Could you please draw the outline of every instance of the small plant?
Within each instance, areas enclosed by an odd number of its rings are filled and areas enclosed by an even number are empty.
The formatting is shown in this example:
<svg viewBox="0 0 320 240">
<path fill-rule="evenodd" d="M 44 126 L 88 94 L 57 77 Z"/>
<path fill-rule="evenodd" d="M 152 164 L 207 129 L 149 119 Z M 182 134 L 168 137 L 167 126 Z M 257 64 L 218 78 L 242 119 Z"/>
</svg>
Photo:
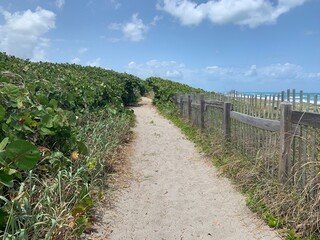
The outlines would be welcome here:
<svg viewBox="0 0 320 240">
<path fill-rule="evenodd" d="M 296 236 L 294 230 L 290 229 L 292 230 L 288 230 L 287 235 L 285 239 L 288 240 L 300 240 L 300 236 Z"/>
</svg>

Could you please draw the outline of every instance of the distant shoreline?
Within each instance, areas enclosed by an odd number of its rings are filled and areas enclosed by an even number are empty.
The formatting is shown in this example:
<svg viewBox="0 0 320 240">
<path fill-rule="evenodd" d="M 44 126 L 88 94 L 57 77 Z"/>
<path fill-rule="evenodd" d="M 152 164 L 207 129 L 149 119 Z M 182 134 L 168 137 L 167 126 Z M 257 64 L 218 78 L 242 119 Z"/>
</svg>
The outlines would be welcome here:
<svg viewBox="0 0 320 240">
<path fill-rule="evenodd" d="M 281 98 L 281 92 L 256 92 L 258 91 L 250 92 L 240 92 L 236 91 L 237 96 L 242 95 L 240 94 L 247 96 L 257 96 L 259 99 L 261 95 L 262 97 L 267 96 L 268 99 L 275 95 L 275 100 L 278 100 L 278 95 L 279 93 Z M 310 95 L 310 104 L 313 104 L 315 96 L 320 96 L 320 93 L 307 93 L 303 93 L 303 98 L 302 102 L 305 103 L 309 102 L 308 101 L 308 94 Z M 300 102 L 300 92 L 296 92 L 295 97 L 297 103 Z M 294 101 L 293 100 L 293 95 L 291 91 L 290 93 L 290 102 Z M 225 94 L 227 95 L 232 96 L 234 95 L 234 92 L 229 92 Z M 284 95 L 284 99 L 287 100 L 287 92 L 285 91 Z M 320 99 L 317 99 L 319 105 L 319 103 Z"/>
</svg>

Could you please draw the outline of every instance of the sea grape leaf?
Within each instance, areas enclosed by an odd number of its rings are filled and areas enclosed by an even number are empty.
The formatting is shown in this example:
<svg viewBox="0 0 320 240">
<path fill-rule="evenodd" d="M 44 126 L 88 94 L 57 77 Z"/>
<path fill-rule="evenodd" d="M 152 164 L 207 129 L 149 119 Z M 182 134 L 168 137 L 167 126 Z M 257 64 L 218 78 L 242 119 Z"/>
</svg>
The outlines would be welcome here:
<svg viewBox="0 0 320 240">
<path fill-rule="evenodd" d="M 72 126 L 76 126 L 77 122 L 77 119 L 75 115 L 72 115 L 69 119 L 69 125 Z"/>
<path fill-rule="evenodd" d="M 25 124 L 31 127 L 36 127 L 38 124 L 38 122 L 34 120 L 29 116 L 28 115 L 25 119 Z"/>
<path fill-rule="evenodd" d="M 3 150 L 4 150 L 4 149 L 8 143 L 9 142 L 9 138 L 7 137 L 3 139 L 0 144 L 0 151 Z"/>
<path fill-rule="evenodd" d="M 55 99 L 51 99 L 49 103 L 49 106 L 53 107 L 53 109 L 57 109 L 58 107 L 58 103 Z"/>
<path fill-rule="evenodd" d="M 1 105 L 0 106 L 0 121 L 2 121 L 5 117 L 6 112 L 4 107 Z"/>
<path fill-rule="evenodd" d="M 6 149 L 6 155 L 11 161 L 15 163 L 16 167 L 22 170 L 29 170 L 35 167 L 40 157 L 40 153 L 38 149 L 32 144 L 26 141 L 22 140 L 18 140 L 9 144 Z"/>
<path fill-rule="evenodd" d="M 43 125 L 47 128 L 52 128 L 53 126 L 53 120 L 51 116 L 52 115 L 46 114 L 47 115 L 43 116 L 42 121 Z"/>
<path fill-rule="evenodd" d="M 12 84 L 5 84 L 0 91 L 0 93 L 1 93 L 8 96 L 13 100 L 15 100 L 19 97 L 20 93 L 20 91 L 19 87 L 16 86 Z"/>
<path fill-rule="evenodd" d="M 49 135 L 55 135 L 55 132 L 54 132 L 47 128 L 43 127 L 40 129 L 40 134 L 44 136 Z"/>
<path fill-rule="evenodd" d="M 48 102 L 48 98 L 44 95 L 41 95 L 37 96 L 37 98 L 40 104 L 45 105 L 47 105 L 49 101 Z"/>
<path fill-rule="evenodd" d="M 23 69 L 24 72 L 27 72 L 29 70 L 29 66 L 27 64 Z"/>
<path fill-rule="evenodd" d="M 0 184 L 3 184 L 4 186 L 11 187 L 13 186 L 13 177 L 4 172 L 5 171 L 0 170 Z"/>
<path fill-rule="evenodd" d="M 86 145 L 82 142 L 78 141 L 77 144 L 78 148 L 78 152 L 83 155 L 88 155 L 89 153 L 89 151 Z"/>
<path fill-rule="evenodd" d="M 8 213 L 4 211 L 0 208 L 0 230 L 3 230 L 5 228 L 7 220 L 7 218 L 9 215 Z"/>
<path fill-rule="evenodd" d="M 18 171 L 16 169 L 8 168 L 10 169 L 6 170 L 8 175 L 12 175 L 17 173 Z"/>
</svg>

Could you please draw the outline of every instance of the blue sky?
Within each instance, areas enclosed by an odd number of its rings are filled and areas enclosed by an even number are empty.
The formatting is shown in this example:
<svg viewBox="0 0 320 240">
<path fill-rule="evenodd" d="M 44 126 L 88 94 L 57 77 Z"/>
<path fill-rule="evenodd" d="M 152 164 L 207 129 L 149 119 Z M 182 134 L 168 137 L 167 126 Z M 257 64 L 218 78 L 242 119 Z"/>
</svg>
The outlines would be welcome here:
<svg viewBox="0 0 320 240">
<path fill-rule="evenodd" d="M 34 61 L 66 62 L 101 67 L 134 74 L 144 79 L 150 76 L 157 76 L 213 91 L 223 92 L 233 89 L 240 91 L 280 91 L 288 88 L 313 92 L 320 92 L 320 13 L 320 0 L 160 0 L 156 1 L 144 0 L 87 0 L 0 0 L 0 50 L 16 56 Z"/>
</svg>

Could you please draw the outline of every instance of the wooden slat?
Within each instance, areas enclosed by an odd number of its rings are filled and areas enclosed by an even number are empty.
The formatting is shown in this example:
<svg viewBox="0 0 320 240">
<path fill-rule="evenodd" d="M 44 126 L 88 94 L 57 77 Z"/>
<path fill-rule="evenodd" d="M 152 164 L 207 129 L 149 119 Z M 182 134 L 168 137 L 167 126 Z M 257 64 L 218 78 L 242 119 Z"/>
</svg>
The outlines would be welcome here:
<svg viewBox="0 0 320 240">
<path fill-rule="evenodd" d="M 293 184 L 296 184 L 297 180 L 297 177 L 295 173 L 297 172 L 297 161 L 298 163 L 297 157 L 297 153 L 296 155 L 297 149 L 297 137 L 296 139 L 295 134 L 293 134 L 292 143 L 292 166 L 293 180 Z M 296 90 L 294 89 L 292 89 L 292 110 L 296 110 Z M 295 133 L 295 132 L 296 131 L 292 132 Z M 297 130 L 299 129 L 298 127 Z"/>
<path fill-rule="evenodd" d="M 261 129 L 275 132 L 279 132 L 280 130 L 280 121 L 277 120 L 263 119 L 255 117 L 240 113 L 232 111 L 231 114 L 231 118 L 235 119 L 241 122 Z"/>
<path fill-rule="evenodd" d="M 296 111 L 292 111 L 291 122 L 296 124 L 300 123 L 299 124 L 317 128 L 320 128 L 320 114 L 318 113 L 306 112 Z"/>
<path fill-rule="evenodd" d="M 300 100 L 299 98 L 300 102 L 299 109 L 301 112 L 303 108 L 303 92 L 301 89 L 299 96 L 300 94 Z"/>
<path fill-rule="evenodd" d="M 218 101 L 207 101 L 209 100 L 205 101 L 205 105 L 217 108 L 224 109 L 224 102 Z"/>
<path fill-rule="evenodd" d="M 265 95 L 264 98 L 263 115 L 263 118 L 266 118 L 267 110 L 266 111 L 267 107 L 267 95 Z"/>
<path fill-rule="evenodd" d="M 268 95 L 268 103 L 267 101 L 268 107 L 268 113 L 267 118 L 270 119 L 271 119 L 271 95 Z"/>
<path fill-rule="evenodd" d="M 292 103 L 293 106 L 293 110 L 296 110 L 296 91 L 294 88 L 292 91 L 293 98 Z"/>
<path fill-rule="evenodd" d="M 271 115 L 271 119 L 274 119 L 274 115 L 275 103 L 275 94 L 273 94 L 272 99 L 272 108 Z"/>
<path fill-rule="evenodd" d="M 281 108 L 280 115 L 280 157 L 278 173 L 278 177 L 280 182 L 282 183 L 286 183 L 290 178 L 292 169 L 291 170 L 292 165 L 291 158 L 291 140 L 292 136 L 291 131 L 292 125 L 290 121 L 290 118 L 292 110 L 292 106 L 291 104 L 287 102 L 282 102 L 280 108 Z"/>
<path fill-rule="evenodd" d="M 192 107 L 193 106 L 197 106 L 196 107 L 201 105 L 198 103 L 191 102 Z"/>
<path fill-rule="evenodd" d="M 317 158 L 316 154 L 317 144 L 317 132 L 315 128 L 313 128 L 312 131 L 312 140 L 311 163 L 312 163 L 310 167 L 310 173 L 312 181 L 312 188 L 315 186 L 316 182 L 314 178 L 315 177 L 316 167 L 316 162 Z M 314 102 L 313 106 L 314 108 L 313 110 L 316 114 L 317 110 L 317 95 L 315 95 L 314 98 Z M 314 197 L 315 191 L 313 190 L 311 190 L 311 194 L 313 198 Z"/>
<path fill-rule="evenodd" d="M 276 114 L 276 118 L 277 120 L 279 116 L 280 106 L 280 93 L 278 93 L 277 96 L 277 109 Z"/>
<path fill-rule="evenodd" d="M 205 107 L 205 103 L 204 96 L 205 98 L 204 94 L 201 94 L 200 97 L 200 129 L 203 130 L 204 128 L 204 123 Z"/>
</svg>

